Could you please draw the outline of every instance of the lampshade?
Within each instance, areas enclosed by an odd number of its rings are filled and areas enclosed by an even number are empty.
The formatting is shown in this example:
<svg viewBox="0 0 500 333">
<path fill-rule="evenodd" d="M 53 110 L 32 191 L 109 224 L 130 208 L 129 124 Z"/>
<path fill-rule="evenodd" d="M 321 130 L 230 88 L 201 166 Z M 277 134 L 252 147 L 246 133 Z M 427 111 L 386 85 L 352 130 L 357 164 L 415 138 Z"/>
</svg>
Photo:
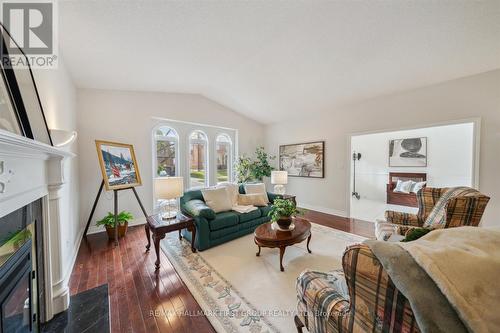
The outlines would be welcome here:
<svg viewBox="0 0 500 333">
<path fill-rule="evenodd" d="M 286 185 L 288 180 L 288 172 L 286 171 L 272 171 L 271 174 L 271 183 L 275 185 Z"/>
<path fill-rule="evenodd" d="M 183 195 L 183 177 L 161 177 L 154 179 L 154 183 L 155 195 L 157 199 L 161 199 L 168 200 L 179 198 Z"/>
</svg>

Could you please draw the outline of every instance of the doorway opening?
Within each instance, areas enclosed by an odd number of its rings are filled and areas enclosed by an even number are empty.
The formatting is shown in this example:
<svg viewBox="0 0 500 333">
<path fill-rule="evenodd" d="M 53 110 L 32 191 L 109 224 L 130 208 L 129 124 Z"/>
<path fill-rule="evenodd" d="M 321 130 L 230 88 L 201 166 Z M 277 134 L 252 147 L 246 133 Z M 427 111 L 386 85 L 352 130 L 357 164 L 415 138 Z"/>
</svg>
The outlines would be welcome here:
<svg viewBox="0 0 500 333">
<path fill-rule="evenodd" d="M 386 210 L 392 210 L 405 212 L 416 213 L 418 209 L 416 205 L 416 196 L 414 192 L 418 191 L 418 186 L 410 188 L 403 188 L 404 194 L 395 188 L 398 180 L 405 181 L 411 180 L 417 183 L 425 180 L 425 186 L 432 187 L 444 187 L 461 186 L 478 187 L 478 155 L 479 121 L 464 121 L 464 122 L 401 130 L 362 134 L 351 136 L 351 152 L 353 157 L 350 170 L 350 193 L 357 193 L 350 196 L 350 217 L 357 219 L 374 222 L 379 219 L 383 219 Z"/>
</svg>

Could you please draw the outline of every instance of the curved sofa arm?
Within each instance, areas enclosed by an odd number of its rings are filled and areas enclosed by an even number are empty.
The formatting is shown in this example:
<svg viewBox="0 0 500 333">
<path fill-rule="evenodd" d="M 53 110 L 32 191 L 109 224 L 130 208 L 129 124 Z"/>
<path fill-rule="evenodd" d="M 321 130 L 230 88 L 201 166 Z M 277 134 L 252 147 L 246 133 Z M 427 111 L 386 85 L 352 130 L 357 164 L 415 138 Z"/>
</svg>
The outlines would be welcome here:
<svg viewBox="0 0 500 333">
<path fill-rule="evenodd" d="M 182 211 L 190 216 L 195 218 L 198 217 L 202 217 L 209 220 L 212 220 L 216 218 L 216 213 L 201 200 L 197 199 L 193 199 L 188 201 L 182 205 Z"/>
</svg>

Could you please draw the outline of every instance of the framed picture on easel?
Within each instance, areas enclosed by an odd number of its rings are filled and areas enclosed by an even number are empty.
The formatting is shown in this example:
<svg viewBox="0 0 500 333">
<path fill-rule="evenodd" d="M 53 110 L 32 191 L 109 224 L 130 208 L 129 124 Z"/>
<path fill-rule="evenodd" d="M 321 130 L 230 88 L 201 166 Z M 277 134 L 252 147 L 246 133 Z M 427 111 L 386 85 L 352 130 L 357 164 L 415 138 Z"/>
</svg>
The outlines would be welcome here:
<svg viewBox="0 0 500 333">
<path fill-rule="evenodd" d="M 129 144 L 118 143 L 106 141 L 96 140 L 96 146 L 101 170 L 106 189 L 107 191 L 134 187 L 142 184 L 133 146 Z"/>
</svg>

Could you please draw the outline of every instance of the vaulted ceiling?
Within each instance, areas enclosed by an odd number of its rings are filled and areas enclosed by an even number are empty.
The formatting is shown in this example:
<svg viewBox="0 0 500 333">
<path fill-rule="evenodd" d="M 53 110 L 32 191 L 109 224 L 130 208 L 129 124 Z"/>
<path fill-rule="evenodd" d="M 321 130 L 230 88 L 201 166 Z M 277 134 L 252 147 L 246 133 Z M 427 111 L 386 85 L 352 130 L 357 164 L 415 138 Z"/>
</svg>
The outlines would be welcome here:
<svg viewBox="0 0 500 333">
<path fill-rule="evenodd" d="M 262 123 L 273 123 L 289 117 L 309 116 L 315 112 L 333 111 L 340 106 L 376 96 L 419 87 L 490 70 L 500 68 L 500 1 L 284 1 L 101 1 L 59 1 L 59 31 L 61 52 L 77 87 L 131 90 L 200 93 Z"/>
</svg>

